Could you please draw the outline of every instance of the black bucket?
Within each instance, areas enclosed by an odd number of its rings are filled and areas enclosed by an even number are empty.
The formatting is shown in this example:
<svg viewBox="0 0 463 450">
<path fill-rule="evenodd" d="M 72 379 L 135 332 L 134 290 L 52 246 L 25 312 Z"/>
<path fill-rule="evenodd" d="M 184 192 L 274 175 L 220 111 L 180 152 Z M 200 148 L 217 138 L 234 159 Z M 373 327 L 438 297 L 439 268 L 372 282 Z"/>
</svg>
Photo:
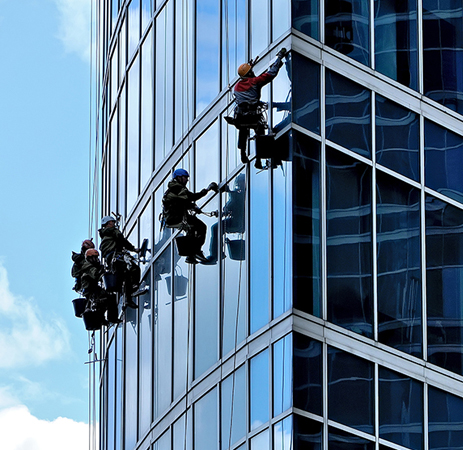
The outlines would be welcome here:
<svg viewBox="0 0 463 450">
<path fill-rule="evenodd" d="M 188 278 L 187 278 L 182 275 L 175 275 L 174 278 L 174 290 L 175 296 L 176 298 L 185 296 L 187 292 L 188 284 Z M 171 277 L 170 276 L 166 278 L 168 294 L 171 295 Z"/>
<path fill-rule="evenodd" d="M 87 301 L 87 299 L 85 298 L 78 298 L 73 300 L 72 300 L 74 311 L 76 317 L 81 318 L 84 312 Z"/>
<path fill-rule="evenodd" d="M 181 256 L 191 256 L 195 255 L 198 246 L 196 238 L 192 236 L 177 236 L 175 240 L 177 247 L 178 254 Z"/>
<path fill-rule="evenodd" d="M 86 330 L 90 331 L 93 330 L 99 330 L 101 327 L 103 323 L 104 319 L 104 311 L 102 310 L 100 311 L 88 311 L 84 312 L 82 316 Z"/>
<path fill-rule="evenodd" d="M 114 273 L 110 272 L 106 272 L 103 276 L 103 282 L 105 290 L 112 293 L 116 292 L 120 292 L 122 288 L 122 282 L 120 281 L 118 276 Z"/>
<path fill-rule="evenodd" d="M 230 258 L 233 260 L 241 261 L 245 260 L 245 240 L 241 239 L 233 240 L 227 239 L 226 241 Z"/>
</svg>

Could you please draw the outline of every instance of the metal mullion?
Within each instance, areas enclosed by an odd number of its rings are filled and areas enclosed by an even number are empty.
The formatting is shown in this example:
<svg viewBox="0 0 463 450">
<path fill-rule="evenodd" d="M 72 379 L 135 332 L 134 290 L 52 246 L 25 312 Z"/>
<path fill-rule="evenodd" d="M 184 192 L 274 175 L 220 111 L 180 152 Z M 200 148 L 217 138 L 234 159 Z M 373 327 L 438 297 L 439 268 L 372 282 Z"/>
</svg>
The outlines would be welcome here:
<svg viewBox="0 0 463 450">
<path fill-rule="evenodd" d="M 325 320 L 327 319 L 327 294 L 327 247 L 327 219 L 326 215 L 327 207 L 326 191 L 327 193 L 326 182 L 326 144 L 325 121 L 325 67 L 323 63 L 321 66 L 320 83 L 320 119 L 321 123 L 320 128 L 321 139 L 320 154 L 320 212 L 321 228 L 320 232 L 321 264 L 321 269 L 320 273 L 321 281 L 320 291 L 321 309 L 321 318 Z"/>
<path fill-rule="evenodd" d="M 369 13 L 370 23 L 370 67 L 374 69 L 375 69 L 375 32 L 374 11 L 374 0 L 370 0 L 370 9 Z"/>
<path fill-rule="evenodd" d="M 421 275 L 422 283 L 421 281 L 422 297 L 422 345 L 423 359 L 427 361 L 427 310 L 426 287 L 426 222 L 425 199 L 426 196 L 425 191 L 425 185 L 424 146 L 424 117 L 420 114 L 420 169 L 421 191 L 421 205 L 420 215 L 421 229 L 420 233 L 421 255 Z"/>
<path fill-rule="evenodd" d="M 372 137 L 371 148 L 371 154 L 373 166 L 372 169 L 372 184 L 371 188 L 372 202 L 372 257 L 372 283 L 373 305 L 373 332 L 374 340 L 378 341 L 379 336 L 378 327 L 378 308 L 377 285 L 378 268 L 377 265 L 377 222 L 376 181 L 376 119 L 375 96 L 375 92 L 371 91 L 371 133 Z"/>
<path fill-rule="evenodd" d="M 379 365 L 376 363 L 374 363 L 374 420 L 374 424 L 375 444 L 375 448 L 378 449 L 379 447 Z"/>
<path fill-rule="evenodd" d="M 328 346 L 325 340 L 322 344 L 322 387 L 323 385 L 322 394 L 322 404 L 323 424 L 323 428 L 322 432 L 323 436 L 322 443 L 322 447 L 324 450 L 328 450 Z"/>
<path fill-rule="evenodd" d="M 418 92 L 423 94 L 424 90 L 424 72 L 423 74 L 424 66 L 423 62 L 424 58 L 423 50 L 424 52 L 423 37 L 423 11 L 422 0 L 418 0 L 416 5 L 417 9 L 417 43 L 418 75 Z"/>
</svg>

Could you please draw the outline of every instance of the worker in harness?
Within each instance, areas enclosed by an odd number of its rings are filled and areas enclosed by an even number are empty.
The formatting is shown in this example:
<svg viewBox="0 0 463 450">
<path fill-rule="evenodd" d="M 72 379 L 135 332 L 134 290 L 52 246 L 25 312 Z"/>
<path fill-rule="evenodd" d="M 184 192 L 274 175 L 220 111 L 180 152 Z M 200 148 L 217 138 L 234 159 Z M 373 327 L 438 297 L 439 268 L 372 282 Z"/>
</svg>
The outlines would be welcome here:
<svg viewBox="0 0 463 450">
<path fill-rule="evenodd" d="M 82 267 L 85 261 L 85 252 L 89 249 L 95 248 L 94 242 L 93 244 L 92 238 L 83 241 L 81 247 L 80 253 L 72 252 L 71 258 L 73 262 L 73 265 L 71 271 L 71 275 L 75 280 L 75 284 L 72 289 L 80 293 L 82 288 L 81 283 Z"/>
<path fill-rule="evenodd" d="M 240 150 L 242 163 L 247 164 L 249 160 L 246 152 L 250 129 L 254 129 L 256 135 L 265 135 L 265 130 L 268 126 L 264 114 L 267 104 L 260 101 L 262 87 L 271 82 L 277 75 L 280 69 L 283 64 L 282 60 L 288 52 L 283 47 L 277 54 L 277 59 L 265 72 L 258 76 L 254 75 L 253 68 L 257 60 L 252 60 L 239 66 L 238 71 L 240 78 L 234 88 L 234 100 L 236 104 L 233 118 L 229 117 L 224 117 L 228 123 L 233 125 L 239 130 L 238 141 L 238 147 Z M 256 159 L 255 167 L 261 170 L 262 166 L 261 161 Z"/>
<path fill-rule="evenodd" d="M 196 193 L 189 191 L 186 186 L 189 180 L 189 174 L 185 169 L 179 168 L 174 171 L 172 179 L 168 184 L 168 188 L 164 194 L 163 199 L 162 227 L 178 228 L 186 231 L 187 235 L 195 238 L 195 242 L 193 254 L 185 259 L 187 263 L 193 263 L 200 262 L 207 263 L 208 260 L 203 253 L 202 249 L 207 233 L 207 227 L 204 222 L 197 218 L 193 213 L 200 213 L 201 211 L 195 203 L 198 200 L 205 196 L 212 190 L 218 193 L 218 185 L 214 182 L 210 183 L 209 186 Z"/>
<path fill-rule="evenodd" d="M 117 303 L 115 295 L 108 293 L 101 287 L 100 282 L 101 277 L 105 271 L 99 260 L 99 252 L 93 248 L 89 248 L 85 253 L 85 258 L 81 268 L 81 280 L 82 292 L 87 300 L 86 311 L 97 311 L 101 312 L 102 321 L 102 325 L 109 325 L 109 323 L 117 324 L 122 322 L 118 317 L 118 312 Z M 107 322 L 104 318 L 104 311 L 107 311 Z"/>
<path fill-rule="evenodd" d="M 106 216 L 102 218 L 101 227 L 98 231 L 101 239 L 100 248 L 101 253 L 108 266 L 109 270 L 119 276 L 123 277 L 125 282 L 125 305 L 134 308 L 138 308 L 138 305 L 131 299 L 146 292 L 144 288 L 140 289 L 140 281 L 141 271 L 139 267 L 135 262 L 128 252 L 132 252 L 139 253 L 141 249 L 137 248 L 126 239 L 118 228 L 116 219 L 112 216 Z"/>
</svg>

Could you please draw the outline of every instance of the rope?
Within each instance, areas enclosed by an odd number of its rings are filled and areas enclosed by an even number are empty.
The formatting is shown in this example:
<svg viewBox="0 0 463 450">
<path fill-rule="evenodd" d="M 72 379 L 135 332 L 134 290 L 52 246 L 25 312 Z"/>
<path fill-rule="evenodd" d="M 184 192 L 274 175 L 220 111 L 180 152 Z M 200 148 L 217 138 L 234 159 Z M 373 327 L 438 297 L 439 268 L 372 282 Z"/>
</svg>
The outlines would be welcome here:
<svg viewBox="0 0 463 450">
<path fill-rule="evenodd" d="M 91 196 L 91 171 L 92 149 L 92 140 L 93 110 L 92 106 L 93 86 L 93 1 L 90 1 L 90 54 L 89 85 L 89 104 L 90 108 L 89 121 L 89 152 L 88 171 L 89 169 L 88 178 L 88 213 L 89 221 L 88 225 L 89 237 L 91 236 Z"/>
</svg>

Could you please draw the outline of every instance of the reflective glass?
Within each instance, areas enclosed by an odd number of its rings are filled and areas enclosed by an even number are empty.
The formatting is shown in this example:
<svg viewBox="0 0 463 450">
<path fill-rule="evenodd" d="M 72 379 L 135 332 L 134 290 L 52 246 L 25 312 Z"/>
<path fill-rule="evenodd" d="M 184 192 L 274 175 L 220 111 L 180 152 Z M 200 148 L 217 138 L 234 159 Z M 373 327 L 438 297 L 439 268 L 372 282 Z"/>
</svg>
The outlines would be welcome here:
<svg viewBox="0 0 463 450">
<path fill-rule="evenodd" d="M 295 1 L 292 1 L 292 27 L 301 32 L 315 39 L 319 39 L 319 4 L 318 0 L 299 0 Z"/>
<path fill-rule="evenodd" d="M 171 448 L 171 436 L 170 429 L 162 435 L 153 445 L 153 450 L 170 450 Z"/>
<path fill-rule="evenodd" d="M 195 322 L 195 339 L 194 343 L 195 351 L 195 377 L 199 376 L 216 363 L 219 357 L 219 268 L 219 264 L 215 265 L 196 265 L 195 302 L 194 320 Z M 219 220 L 215 217 L 207 217 L 202 214 L 201 219 L 206 225 L 207 229 L 206 242 L 210 242 L 211 238 L 211 227 Z M 218 210 L 218 197 L 216 196 L 203 210 L 210 211 Z"/>
<path fill-rule="evenodd" d="M 372 301 L 372 221 L 371 198 L 371 167 L 331 149 L 327 148 L 327 274 L 328 320 L 370 338 L 373 334 L 372 325 L 373 320 Z"/>
<path fill-rule="evenodd" d="M 366 360 L 357 357 L 349 353 L 330 347 L 328 349 L 328 405 L 329 419 L 341 423 L 370 434 L 374 433 L 374 401 L 375 397 L 374 384 L 374 364 Z"/>
<path fill-rule="evenodd" d="M 140 366 L 139 373 L 139 392 L 140 406 L 139 433 L 141 435 L 147 431 L 151 423 L 152 403 L 152 380 L 153 376 L 152 369 L 152 302 L 151 295 L 152 289 L 138 297 L 139 310 L 139 362 Z M 142 280 L 151 287 L 150 271 L 148 271 Z"/>
<path fill-rule="evenodd" d="M 116 372 L 116 345 L 114 338 L 108 349 L 107 356 L 107 414 L 107 427 L 107 449 L 115 449 L 115 431 L 116 425 L 115 421 L 116 399 L 115 394 Z"/>
<path fill-rule="evenodd" d="M 124 376 L 125 386 L 124 431 L 125 448 L 130 448 L 134 447 L 137 441 L 137 410 L 138 406 L 137 377 L 137 340 L 138 330 L 137 309 L 127 308 L 125 315 L 125 356 L 124 360 L 125 372 L 125 378 Z"/>
<path fill-rule="evenodd" d="M 251 6 L 250 5 L 251 19 L 251 28 L 252 32 L 249 37 L 251 42 L 251 57 L 255 58 L 259 54 L 268 47 L 270 35 L 269 24 L 269 0 L 250 0 Z"/>
<path fill-rule="evenodd" d="M 118 42 L 119 54 L 119 84 L 121 83 L 124 77 L 127 63 L 127 42 L 126 44 L 127 32 L 126 22 L 124 19 L 119 36 Z"/>
<path fill-rule="evenodd" d="M 379 341 L 393 347 L 419 357 L 422 355 L 421 288 L 420 237 L 420 191 L 390 176 L 377 171 L 377 267 L 378 275 L 377 282 Z"/>
<path fill-rule="evenodd" d="M 301 133 L 294 132 L 293 163 L 293 213 L 294 217 L 293 236 L 294 303 L 294 307 L 321 318 L 320 278 L 321 273 L 320 252 L 320 155 L 320 143 Z"/>
<path fill-rule="evenodd" d="M 128 10 L 128 51 L 129 61 L 139 42 L 140 36 L 140 0 L 132 0 L 129 5 Z"/>
<path fill-rule="evenodd" d="M 429 450 L 461 450 L 463 441 L 463 399 L 442 390 L 429 386 L 429 419 Z"/>
<path fill-rule="evenodd" d="M 173 443 L 172 450 L 192 450 L 192 435 L 191 410 L 190 408 L 188 411 L 187 428 L 185 432 L 185 414 L 182 415 L 180 419 L 175 422 L 173 426 Z"/>
<path fill-rule="evenodd" d="M 356 60 L 365 65 L 370 66 L 370 49 L 369 26 L 369 6 L 370 2 L 363 0 L 325 0 L 325 43 L 336 50 Z"/>
<path fill-rule="evenodd" d="M 152 240 L 153 224 L 153 213 L 152 204 L 150 200 L 142 212 L 140 216 L 139 222 L 140 230 L 140 235 L 139 246 L 141 246 L 144 239 L 148 239 L 148 249 L 152 249 L 152 245 L 153 239 Z M 151 253 L 147 251 L 145 259 L 145 263 L 141 262 L 140 265 L 142 268 L 149 264 Z M 156 224 L 153 225 L 156 226 Z"/>
<path fill-rule="evenodd" d="M 419 115 L 390 101 L 384 97 L 376 94 L 376 161 L 380 164 L 418 182 L 420 177 L 419 168 Z"/>
<path fill-rule="evenodd" d="M 139 193 L 139 142 L 140 138 L 139 127 L 139 110 L 140 94 L 139 90 L 140 84 L 140 70 L 139 58 L 137 58 L 131 67 L 128 76 L 128 107 L 127 130 L 127 212 L 129 212 L 135 203 Z"/>
<path fill-rule="evenodd" d="M 463 287 L 461 281 L 463 277 L 463 211 L 428 195 L 426 201 L 426 259 L 427 269 L 426 273 L 427 303 L 428 360 L 436 365 L 463 375 Z"/>
<path fill-rule="evenodd" d="M 273 450 L 292 450 L 294 445 L 293 440 L 292 417 L 293 416 L 289 416 L 281 421 L 277 423 L 273 426 L 273 437 L 274 443 Z"/>
<path fill-rule="evenodd" d="M 118 180 L 118 203 L 117 212 L 124 217 L 126 216 L 126 204 L 127 200 L 126 189 L 126 181 L 127 177 L 126 172 L 126 122 L 127 118 L 126 103 L 126 90 L 124 84 L 121 94 L 119 104 L 119 158 L 118 171 L 119 175 Z"/>
<path fill-rule="evenodd" d="M 276 170 L 272 172 L 273 178 L 273 317 L 276 318 L 292 307 L 292 293 L 293 277 L 292 270 L 293 248 L 292 187 L 292 163 L 284 161 L 282 165 L 282 170 Z"/>
<path fill-rule="evenodd" d="M 251 431 L 257 428 L 269 420 L 269 353 L 267 349 L 250 360 L 250 423 Z"/>
<path fill-rule="evenodd" d="M 194 448 L 199 449 L 218 450 L 218 416 L 219 418 L 217 407 L 218 402 L 217 395 L 217 388 L 215 388 L 199 400 L 194 405 L 194 430 L 193 434 L 194 438 Z"/>
<path fill-rule="evenodd" d="M 219 93 L 220 55 L 220 0 L 197 0 L 196 5 L 196 76 L 195 84 L 196 90 L 196 116 L 198 116 L 211 102 Z"/>
<path fill-rule="evenodd" d="M 322 416 L 322 343 L 299 333 L 294 333 L 294 366 L 293 373 L 294 407 Z"/>
<path fill-rule="evenodd" d="M 116 330 L 116 368 L 115 387 L 116 391 L 115 402 L 115 449 L 119 449 L 122 448 L 122 440 L 123 418 L 122 414 L 123 400 L 122 379 L 123 381 L 123 332 L 124 326 L 118 326 Z"/>
<path fill-rule="evenodd" d="M 111 99 L 110 98 L 111 111 L 116 103 L 117 98 L 118 86 L 119 88 L 118 81 L 118 51 L 116 46 L 111 57 L 111 86 L 110 93 Z"/>
<path fill-rule="evenodd" d="M 290 22 L 291 12 L 291 0 L 272 0 L 272 41 L 274 41 L 278 38 L 284 33 L 289 30 L 291 26 Z"/>
<path fill-rule="evenodd" d="M 222 354 L 225 355 L 245 338 L 246 326 L 245 320 L 247 283 L 246 272 L 246 242 L 245 223 L 246 179 L 245 173 L 240 173 L 225 187 L 222 196 L 221 230 L 218 223 L 211 226 L 210 257 L 218 257 L 219 251 L 224 252 L 223 265 L 223 310 L 222 327 L 223 331 L 222 342 Z"/>
<path fill-rule="evenodd" d="M 292 406 L 292 381 L 293 377 L 292 364 L 292 334 L 290 334 L 273 344 L 273 417 L 277 416 Z"/>
<path fill-rule="evenodd" d="M 251 439 L 251 444 L 250 446 L 251 450 L 265 450 L 269 449 L 269 430 L 267 429 L 262 432 L 256 436 Z"/>
<path fill-rule="evenodd" d="M 208 129 L 196 142 L 195 169 L 195 187 L 196 193 L 208 185 L 212 181 L 218 182 L 220 180 L 219 173 L 219 129 L 218 122 L 214 122 Z"/>
<path fill-rule="evenodd" d="M 326 73 L 326 138 L 359 154 L 367 157 L 371 157 L 371 95 L 369 90 L 328 69 Z"/>
<path fill-rule="evenodd" d="M 251 171 L 250 202 L 250 229 L 251 233 L 250 240 L 250 281 L 251 285 L 250 300 L 250 332 L 253 333 L 269 322 L 269 260 L 270 256 L 269 241 L 269 191 L 268 172 L 265 171 L 258 174 L 254 171 Z"/>
<path fill-rule="evenodd" d="M 291 60 L 291 54 L 288 54 L 284 60 L 284 64 L 281 68 L 278 75 L 271 84 L 272 92 L 272 123 L 273 127 L 272 129 L 274 133 L 278 133 L 280 131 L 291 122 L 291 103 L 292 99 L 291 92 L 291 85 L 292 75 L 291 71 L 292 67 Z"/>
<path fill-rule="evenodd" d="M 461 69 L 463 62 L 463 9 L 460 0 L 423 0 L 423 57 L 424 91 L 425 95 L 459 113 L 463 113 L 463 102 L 461 93 L 463 92 L 463 79 L 461 75 Z"/>
<path fill-rule="evenodd" d="M 294 450 L 322 450 L 322 432 L 323 424 L 299 415 L 293 415 L 294 439 Z"/>
<path fill-rule="evenodd" d="M 161 232 L 160 229 L 160 224 L 158 221 L 160 216 L 162 212 L 162 199 L 165 192 L 168 188 L 168 182 L 171 181 L 171 177 L 169 177 L 156 189 L 155 194 L 155 208 L 154 217 L 156 221 L 156 226 L 154 226 L 155 233 L 154 238 L 154 244 L 152 247 L 152 255 L 154 256 L 162 247 L 168 240 L 172 233 L 172 229 L 168 228 L 164 228 Z"/>
<path fill-rule="evenodd" d="M 241 164 L 240 153 L 237 149 L 238 141 L 238 130 L 233 126 L 227 126 L 223 117 L 221 117 L 222 131 L 221 135 L 222 165 L 222 171 L 223 177 L 231 173 Z M 233 108 L 230 107 L 225 111 L 223 116 L 233 116 Z"/>
<path fill-rule="evenodd" d="M 242 366 L 229 376 L 222 382 L 221 408 L 222 408 L 221 434 L 222 450 L 230 448 L 239 440 L 246 435 L 246 387 L 245 366 Z"/>
<path fill-rule="evenodd" d="M 423 387 L 422 383 L 382 367 L 379 367 L 379 437 L 414 450 L 419 450 L 423 448 Z"/>
<path fill-rule="evenodd" d="M 116 23 L 117 23 L 117 18 L 119 10 L 119 0 L 111 0 L 111 30 L 114 31 Z"/>
<path fill-rule="evenodd" d="M 117 211 L 117 193 L 118 185 L 117 181 L 118 157 L 119 157 L 118 152 L 118 111 L 116 110 L 114 114 L 111 122 L 110 151 L 109 157 L 110 161 L 110 169 L 109 173 L 110 177 L 109 182 L 109 211 Z"/>
<path fill-rule="evenodd" d="M 156 314 L 154 318 L 154 380 L 155 384 L 154 399 L 154 418 L 158 417 L 166 408 L 170 406 L 171 398 L 172 374 L 172 312 L 171 279 L 172 274 L 171 263 L 171 248 L 169 245 L 166 249 L 155 262 L 153 268 L 155 279 L 157 280 L 156 287 L 154 291 L 154 310 Z"/>
<path fill-rule="evenodd" d="M 293 87 L 294 95 L 292 96 L 293 106 L 293 121 L 303 127 L 320 135 L 320 66 L 297 53 L 293 52 L 292 57 L 293 68 L 292 72 L 293 78 Z"/>
<path fill-rule="evenodd" d="M 152 15 L 153 7 L 154 0 L 141 0 L 141 27 L 142 35 L 145 30 L 147 26 L 148 25 Z"/>
<path fill-rule="evenodd" d="M 369 441 L 361 437 L 353 435 L 341 430 L 337 429 L 333 427 L 329 427 L 328 441 L 330 450 L 375 450 L 375 445 L 374 441 Z"/>
<path fill-rule="evenodd" d="M 460 168 L 463 166 L 463 138 L 456 134 L 426 119 L 425 124 L 425 185 L 460 202 L 463 202 L 463 179 Z"/>
<path fill-rule="evenodd" d="M 173 371 L 174 395 L 174 400 L 185 391 L 187 384 L 186 373 L 187 375 L 188 347 L 188 329 L 189 325 L 188 320 L 188 310 L 191 300 L 190 296 L 191 292 L 191 282 L 189 278 L 189 271 L 188 266 L 185 262 L 185 258 L 181 258 L 178 254 L 176 246 L 174 246 L 174 280 L 167 281 L 167 286 L 173 288 L 174 308 L 174 320 L 173 361 L 174 367 Z M 161 282 L 159 272 L 156 283 Z"/>
<path fill-rule="evenodd" d="M 143 188 L 151 177 L 153 166 L 153 110 L 154 106 L 153 104 L 154 74 L 152 33 L 150 31 L 142 46 L 141 91 L 141 134 L 140 138 L 141 142 L 140 181 L 140 187 Z"/>
<path fill-rule="evenodd" d="M 374 0 L 375 18 L 375 69 L 393 79 L 411 88 L 416 90 L 418 86 L 417 75 L 418 70 L 417 63 L 417 9 L 416 0 L 404 0 L 400 1 L 392 0 Z"/>
</svg>

